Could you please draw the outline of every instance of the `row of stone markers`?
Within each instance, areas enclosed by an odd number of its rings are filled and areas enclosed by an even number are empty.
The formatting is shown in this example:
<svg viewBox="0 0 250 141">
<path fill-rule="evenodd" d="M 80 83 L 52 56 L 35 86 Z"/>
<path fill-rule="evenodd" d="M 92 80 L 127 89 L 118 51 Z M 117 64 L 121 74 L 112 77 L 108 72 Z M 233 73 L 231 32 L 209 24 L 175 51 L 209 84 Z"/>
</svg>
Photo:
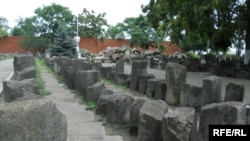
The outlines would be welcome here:
<svg viewBox="0 0 250 141">
<path fill-rule="evenodd" d="M 65 116 L 61 112 L 57 110 L 55 104 L 50 101 L 43 99 L 39 94 L 39 88 L 38 84 L 36 80 L 36 69 L 35 58 L 31 55 L 15 55 L 13 64 L 14 66 L 14 75 L 12 80 L 8 80 L 3 82 L 3 89 L 1 97 L 4 99 L 4 103 L 0 103 L 0 109 L 1 113 L 0 118 L 0 141 L 19 141 L 21 140 L 26 141 L 43 141 L 47 140 L 60 141 L 67 141 L 67 124 Z"/>
<path fill-rule="evenodd" d="M 109 122 L 118 123 L 125 123 L 131 127 L 138 127 L 138 140 L 141 141 L 162 140 L 166 141 L 170 140 L 183 141 L 208 141 L 208 126 L 214 124 L 226 124 L 230 125 L 235 124 L 249 124 L 250 119 L 248 104 L 242 102 L 244 98 L 244 87 L 242 84 L 230 83 L 226 86 L 226 93 L 223 100 L 221 96 L 221 78 L 216 76 L 210 76 L 204 79 L 202 87 L 198 87 L 191 84 L 186 84 L 186 78 L 187 72 L 186 67 L 175 63 L 168 63 L 166 66 L 166 73 L 165 78 L 157 78 L 152 74 L 147 74 L 147 61 L 137 60 L 132 63 L 132 67 L 131 74 L 126 74 L 122 72 L 123 62 L 121 61 L 117 62 L 116 67 L 108 66 L 102 66 L 100 70 L 101 76 L 120 84 L 124 84 L 132 90 L 137 91 L 148 97 L 133 97 L 127 94 L 119 95 L 101 95 L 99 99 L 96 112 L 99 114 L 106 114 Z"/>
</svg>

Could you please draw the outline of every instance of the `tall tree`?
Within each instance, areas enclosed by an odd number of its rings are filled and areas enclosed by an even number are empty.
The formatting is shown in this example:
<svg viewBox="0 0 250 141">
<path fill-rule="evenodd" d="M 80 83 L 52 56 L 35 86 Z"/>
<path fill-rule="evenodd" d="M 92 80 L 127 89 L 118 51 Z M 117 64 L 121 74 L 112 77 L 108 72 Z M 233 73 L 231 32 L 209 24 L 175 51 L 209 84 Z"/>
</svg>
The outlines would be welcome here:
<svg viewBox="0 0 250 141">
<path fill-rule="evenodd" d="M 123 24 L 121 23 L 116 24 L 118 25 L 112 26 L 108 26 L 108 28 L 106 32 L 105 31 L 105 36 L 106 38 L 117 39 L 126 39 L 126 35 L 124 29 L 125 31 L 124 27 L 125 28 Z"/>
<path fill-rule="evenodd" d="M 234 12 L 237 7 L 237 0 L 220 1 L 216 0 L 205 1 L 195 0 L 188 0 L 190 1 L 182 0 L 150 0 L 149 4 L 142 7 L 143 12 L 147 14 L 148 19 L 155 29 L 159 30 L 160 29 L 165 31 L 170 37 L 172 42 L 179 43 L 194 50 L 201 49 L 205 46 L 208 41 L 215 46 L 215 50 L 221 49 L 225 51 L 231 44 L 231 38 L 233 37 L 236 30 L 236 26 L 233 17 L 235 16 Z"/>
<path fill-rule="evenodd" d="M 79 34 L 85 36 L 93 37 L 97 37 L 100 38 L 104 36 L 103 33 L 104 32 L 106 27 L 108 26 L 107 22 L 105 18 L 106 13 L 104 13 L 96 14 L 93 10 L 89 11 L 85 8 L 84 8 L 81 14 L 80 13 L 78 18 L 79 30 Z"/>
<path fill-rule="evenodd" d="M 6 19 L 2 17 L 0 17 L 0 38 L 8 36 L 8 31 L 7 33 L 8 28 L 7 19 Z"/>
<path fill-rule="evenodd" d="M 35 26 L 36 20 L 36 18 L 34 17 L 26 18 L 22 18 L 20 17 L 17 21 L 17 25 L 13 28 L 11 32 L 12 32 L 12 35 L 17 36 L 34 36 L 38 34 L 39 34 L 37 28 L 36 24 Z"/>
<path fill-rule="evenodd" d="M 73 22 L 74 17 L 72 13 L 69 9 L 68 7 L 65 7 L 58 4 L 52 3 L 51 5 L 47 6 L 40 7 L 35 10 L 37 27 L 40 33 L 44 35 L 44 36 L 48 36 L 52 41 L 53 35 L 59 26 L 63 26 L 67 28 L 66 30 L 69 30 L 69 32 L 73 32 L 72 28 Z"/>
<path fill-rule="evenodd" d="M 61 54 L 62 55 L 67 56 L 72 58 L 76 58 L 77 56 L 76 43 L 71 36 L 70 37 L 65 27 L 61 26 L 59 26 L 56 31 L 54 35 L 55 41 L 55 45 L 52 45 L 50 48 L 50 50 L 52 54 L 53 57 L 53 55 L 57 56 Z"/>
<path fill-rule="evenodd" d="M 131 17 L 124 19 L 123 23 L 119 23 L 115 26 L 110 28 L 109 27 L 106 33 L 106 37 L 116 38 L 123 38 L 130 39 L 130 45 L 133 46 L 134 46 L 138 45 L 148 49 L 149 44 L 153 42 L 157 43 L 162 41 L 165 35 L 157 33 L 148 22 L 146 17 L 142 15 L 137 16 L 139 17 Z"/>
<path fill-rule="evenodd" d="M 249 64 L 250 56 L 250 0 L 246 0 L 246 8 L 245 13 L 247 14 L 245 14 L 247 26 L 246 29 L 246 34 L 245 43 L 246 41 L 245 53 L 244 64 Z"/>
</svg>

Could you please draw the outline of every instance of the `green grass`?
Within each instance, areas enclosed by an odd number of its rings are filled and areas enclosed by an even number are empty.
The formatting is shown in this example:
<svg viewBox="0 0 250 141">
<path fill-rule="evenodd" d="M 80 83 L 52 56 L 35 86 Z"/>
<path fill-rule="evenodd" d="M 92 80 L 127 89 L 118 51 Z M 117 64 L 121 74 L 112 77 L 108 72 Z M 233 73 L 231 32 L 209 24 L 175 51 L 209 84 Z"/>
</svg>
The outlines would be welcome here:
<svg viewBox="0 0 250 141">
<path fill-rule="evenodd" d="M 86 108 L 84 109 L 89 110 L 95 110 L 96 108 L 96 103 L 92 101 L 88 101 L 86 105 Z"/>
<path fill-rule="evenodd" d="M 39 92 L 41 96 L 44 96 L 52 94 L 51 93 L 51 92 L 45 89 L 40 89 Z"/>
<path fill-rule="evenodd" d="M 81 95 L 81 93 L 79 91 L 75 90 L 71 90 L 72 93 L 76 95 Z"/>
<path fill-rule="evenodd" d="M 117 87 L 118 88 L 122 89 L 123 90 L 127 90 L 127 87 L 125 85 L 119 84 L 107 79 L 103 78 L 100 79 L 106 84 L 111 84 Z"/>
<path fill-rule="evenodd" d="M 59 84 L 63 84 L 64 82 L 60 76 L 59 76 L 51 70 L 52 69 L 48 67 L 44 60 L 43 60 L 36 58 L 36 61 L 39 65 L 40 66 L 44 69 L 47 71 L 45 72 L 51 73 L 57 81 Z"/>
<path fill-rule="evenodd" d="M 45 89 L 45 83 L 42 78 L 41 75 L 41 64 L 42 64 L 40 60 L 36 58 L 36 79 L 38 83 L 40 90 L 39 89 L 39 94 L 42 96 L 50 95 L 52 93 L 50 92 L 49 91 Z"/>
</svg>

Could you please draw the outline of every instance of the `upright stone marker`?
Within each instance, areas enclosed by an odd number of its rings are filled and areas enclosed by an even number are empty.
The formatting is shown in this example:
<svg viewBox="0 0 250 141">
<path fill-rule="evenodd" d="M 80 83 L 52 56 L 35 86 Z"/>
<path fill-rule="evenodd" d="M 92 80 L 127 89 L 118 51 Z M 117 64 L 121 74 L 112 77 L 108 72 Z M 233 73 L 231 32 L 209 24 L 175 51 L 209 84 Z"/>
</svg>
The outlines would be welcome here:
<svg viewBox="0 0 250 141">
<path fill-rule="evenodd" d="M 226 90 L 224 101 L 237 101 L 242 102 L 244 98 L 244 93 L 245 89 L 244 85 L 240 84 L 233 83 L 229 83 L 228 85 L 227 83 Z"/>
<path fill-rule="evenodd" d="M 177 106 L 180 105 L 180 100 L 181 90 L 182 84 L 186 82 L 186 79 L 187 71 L 186 67 L 176 63 L 167 63 L 166 68 L 166 83 L 167 87 L 166 100 L 165 98 L 166 103 L 173 106 Z"/>
<path fill-rule="evenodd" d="M 163 138 L 161 134 L 162 132 L 162 121 L 164 114 L 168 111 L 168 107 L 166 103 L 164 101 L 160 100 L 147 100 L 141 108 L 139 112 L 138 133 L 138 141 L 159 141 L 163 140 Z"/>
<path fill-rule="evenodd" d="M 147 74 L 147 61 L 143 61 L 139 60 L 140 61 L 134 61 L 132 64 L 131 78 L 130 85 L 130 89 L 133 90 L 139 90 L 139 75 L 143 74 Z"/>
<path fill-rule="evenodd" d="M 202 108 L 200 114 L 199 134 L 199 138 L 198 141 L 210 141 L 208 140 L 209 134 L 208 136 L 209 130 L 209 125 L 246 125 L 247 123 L 246 119 L 247 119 L 245 104 L 246 103 L 238 102 L 224 102 L 220 103 L 217 103 L 209 104 L 203 107 Z"/>
<path fill-rule="evenodd" d="M 207 104 L 216 103 L 222 102 L 221 101 L 221 90 L 222 82 L 221 78 L 220 78 L 216 76 L 211 76 L 209 77 L 204 79 L 203 81 L 202 92 L 202 96 L 201 105 L 203 106 Z"/>
</svg>

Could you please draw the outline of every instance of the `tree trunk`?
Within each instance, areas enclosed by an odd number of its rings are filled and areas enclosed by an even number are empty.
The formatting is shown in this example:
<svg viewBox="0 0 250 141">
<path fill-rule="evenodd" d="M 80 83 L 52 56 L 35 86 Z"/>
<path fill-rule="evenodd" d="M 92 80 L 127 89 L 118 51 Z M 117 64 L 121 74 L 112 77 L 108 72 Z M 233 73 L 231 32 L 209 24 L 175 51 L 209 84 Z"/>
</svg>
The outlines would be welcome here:
<svg viewBox="0 0 250 141">
<path fill-rule="evenodd" d="M 249 63 L 250 55 L 250 14 L 249 16 L 250 8 L 250 0 L 248 0 L 246 1 L 247 7 L 247 14 L 248 12 L 247 17 L 247 25 L 246 34 L 246 38 L 245 40 L 246 44 L 245 51 L 244 64 L 248 64 Z"/>
</svg>

